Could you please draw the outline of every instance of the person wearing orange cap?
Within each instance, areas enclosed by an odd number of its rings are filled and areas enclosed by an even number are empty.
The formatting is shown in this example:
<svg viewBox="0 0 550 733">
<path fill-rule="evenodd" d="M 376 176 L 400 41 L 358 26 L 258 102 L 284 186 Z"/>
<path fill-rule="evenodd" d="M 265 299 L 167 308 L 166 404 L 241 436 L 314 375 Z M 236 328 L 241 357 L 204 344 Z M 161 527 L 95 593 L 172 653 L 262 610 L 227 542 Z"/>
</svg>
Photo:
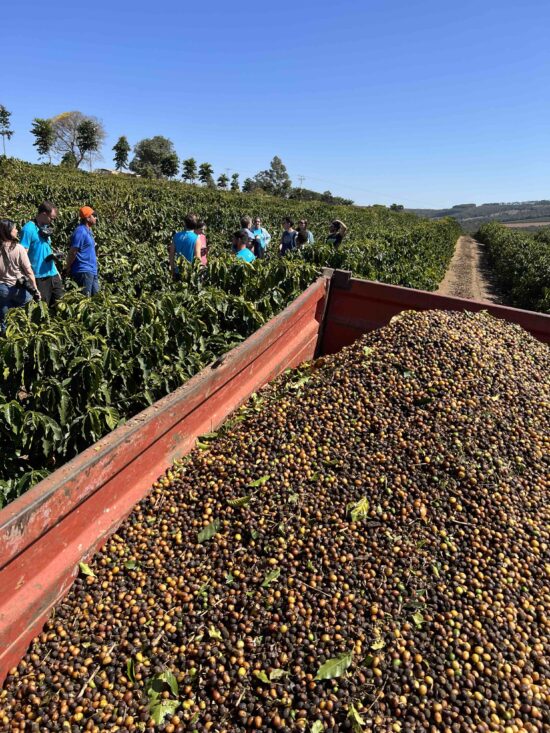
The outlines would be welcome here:
<svg viewBox="0 0 550 733">
<path fill-rule="evenodd" d="M 84 295 L 91 296 L 97 294 L 99 290 L 98 270 L 95 241 L 92 232 L 92 228 L 97 222 L 97 214 L 91 206 L 84 206 L 79 209 L 80 223 L 73 233 L 66 265 L 66 270 L 80 286 Z"/>
</svg>

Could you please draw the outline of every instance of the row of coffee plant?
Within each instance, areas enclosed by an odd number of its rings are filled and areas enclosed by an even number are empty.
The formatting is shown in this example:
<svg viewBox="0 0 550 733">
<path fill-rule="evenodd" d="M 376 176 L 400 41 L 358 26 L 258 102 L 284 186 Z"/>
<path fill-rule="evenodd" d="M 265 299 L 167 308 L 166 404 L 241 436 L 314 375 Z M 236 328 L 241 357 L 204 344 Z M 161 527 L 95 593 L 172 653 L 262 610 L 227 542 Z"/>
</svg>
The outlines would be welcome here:
<svg viewBox="0 0 550 733">
<path fill-rule="evenodd" d="M 7 160 L 0 165 L 0 214 L 24 223 L 43 199 L 52 199 L 60 209 L 54 240 L 55 249 L 66 250 L 79 205 L 91 204 L 100 214 L 97 236 L 102 292 L 92 299 L 84 299 L 68 281 L 66 298 L 53 310 L 40 303 L 9 312 L 7 337 L 0 339 L 0 443 L 0 505 L 17 497 L 40 479 L 148 405 L 166 395 L 278 313 L 317 277 L 322 266 L 343 267 L 370 278 L 406 286 L 435 289 L 451 257 L 458 230 L 453 219 L 432 223 L 382 208 L 332 207 L 316 202 L 291 202 L 268 197 L 213 191 L 183 184 L 100 176 Z M 260 215 L 276 243 L 283 215 L 306 218 L 320 243 L 282 259 L 275 254 L 251 267 L 234 261 L 228 242 L 242 214 Z M 188 266 L 180 283 L 171 280 L 167 265 L 167 245 L 187 211 L 194 211 L 207 220 L 211 247 L 208 267 Z M 349 227 L 348 238 L 338 251 L 322 243 L 331 219 L 342 218 Z"/>
<path fill-rule="evenodd" d="M 546 313 L 550 313 L 550 228 L 545 228 L 533 234 L 509 228 L 499 223 L 495 222 L 481 227 L 476 236 L 485 245 L 492 271 L 498 285 L 502 290 L 505 299 L 513 306 Z"/>
</svg>

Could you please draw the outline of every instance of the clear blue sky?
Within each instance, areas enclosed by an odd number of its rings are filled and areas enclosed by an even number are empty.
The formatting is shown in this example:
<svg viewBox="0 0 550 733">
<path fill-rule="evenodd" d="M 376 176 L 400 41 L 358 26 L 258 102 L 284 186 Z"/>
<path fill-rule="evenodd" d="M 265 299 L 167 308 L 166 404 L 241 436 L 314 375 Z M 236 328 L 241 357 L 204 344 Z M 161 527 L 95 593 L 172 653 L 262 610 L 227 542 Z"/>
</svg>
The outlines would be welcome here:
<svg viewBox="0 0 550 733">
<path fill-rule="evenodd" d="M 95 0 L 90 4 L 30 1 L 5 4 L 2 11 L 2 69 L 0 73 L 0 102 L 12 111 L 14 134 L 7 152 L 31 161 L 37 159 L 29 130 L 34 117 L 48 117 L 73 108 L 100 117 L 108 132 L 103 164 L 111 167 L 111 146 L 124 133 L 132 143 L 159 133 L 173 139 L 179 156 L 212 163 L 217 176 L 227 168 L 241 173 L 241 179 L 267 167 L 274 154 L 282 157 L 295 183 L 299 174 L 305 175 L 304 186 L 350 197 L 360 204 L 397 202 L 412 207 L 439 207 L 466 202 L 513 201 L 550 198 L 550 5 L 547 1 L 465 0 L 461 3 L 409 0 L 375 0 L 241 2 L 156 0 L 143 6 L 133 0 Z"/>
</svg>

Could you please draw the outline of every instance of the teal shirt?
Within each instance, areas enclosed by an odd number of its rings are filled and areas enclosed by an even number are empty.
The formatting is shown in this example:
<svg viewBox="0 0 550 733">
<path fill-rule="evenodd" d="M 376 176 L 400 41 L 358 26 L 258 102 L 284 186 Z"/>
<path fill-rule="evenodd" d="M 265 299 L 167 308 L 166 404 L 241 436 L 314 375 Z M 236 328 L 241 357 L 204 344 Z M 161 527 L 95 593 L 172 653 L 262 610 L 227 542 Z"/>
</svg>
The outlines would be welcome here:
<svg viewBox="0 0 550 733">
<path fill-rule="evenodd" d="M 46 261 L 47 257 L 52 254 L 51 241 L 50 237 L 44 236 L 40 231 L 35 221 L 30 221 L 22 228 L 20 240 L 21 245 L 27 249 L 29 258 L 34 275 L 38 278 L 51 277 L 58 275 L 58 271 L 53 260 Z"/>
</svg>

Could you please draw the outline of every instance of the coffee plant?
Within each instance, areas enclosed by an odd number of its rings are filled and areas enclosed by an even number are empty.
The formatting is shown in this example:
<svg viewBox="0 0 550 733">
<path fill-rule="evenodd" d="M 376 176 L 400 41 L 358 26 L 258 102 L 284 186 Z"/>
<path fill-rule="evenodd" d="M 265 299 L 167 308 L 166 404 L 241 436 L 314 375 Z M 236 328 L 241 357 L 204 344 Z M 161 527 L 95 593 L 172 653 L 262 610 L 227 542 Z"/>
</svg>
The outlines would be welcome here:
<svg viewBox="0 0 550 733">
<path fill-rule="evenodd" d="M 508 228 L 496 222 L 482 226 L 476 236 L 485 245 L 496 281 L 511 305 L 550 314 L 550 228 L 545 228 L 534 234 Z"/>
<path fill-rule="evenodd" d="M 0 161 L 0 216 L 14 218 L 20 225 L 33 216 L 40 201 L 50 199 L 59 207 L 53 246 L 66 252 L 79 206 L 90 203 L 100 215 L 96 232 L 102 292 L 92 299 L 83 298 L 72 281 L 66 280 L 66 298 L 53 310 L 40 303 L 9 311 L 6 338 L 0 338 L 0 507 L 132 416 L 181 385 L 203 367 L 247 337 L 286 306 L 318 276 L 322 266 L 340 267 L 373 280 L 435 290 L 450 260 L 459 230 L 453 219 L 430 222 L 382 208 L 333 207 L 317 202 L 291 202 L 271 197 L 222 192 L 174 182 L 157 182 L 119 177 L 104 177 L 52 166 L 36 166 L 12 160 Z M 208 267 L 183 266 L 182 280 L 174 283 L 168 271 L 167 246 L 187 211 L 194 211 L 207 221 L 210 247 Z M 283 215 L 305 218 L 321 243 L 330 221 L 338 217 L 348 224 L 348 236 L 338 251 L 323 243 L 298 251 L 283 260 L 275 254 Z M 258 214 L 273 237 L 272 256 L 249 267 L 235 261 L 228 244 L 242 214 Z"/>
</svg>

